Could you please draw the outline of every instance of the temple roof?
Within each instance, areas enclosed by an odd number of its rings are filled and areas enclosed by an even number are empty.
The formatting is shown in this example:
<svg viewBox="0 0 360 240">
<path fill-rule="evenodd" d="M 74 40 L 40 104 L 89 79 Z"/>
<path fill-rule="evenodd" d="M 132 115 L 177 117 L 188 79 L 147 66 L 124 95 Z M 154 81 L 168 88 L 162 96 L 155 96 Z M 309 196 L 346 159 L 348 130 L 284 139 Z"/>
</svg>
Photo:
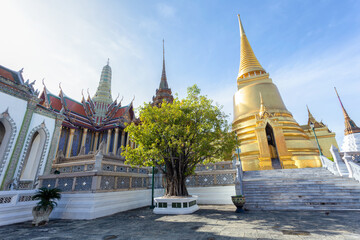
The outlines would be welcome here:
<svg viewBox="0 0 360 240">
<path fill-rule="evenodd" d="M 240 64 L 238 78 L 243 78 L 245 74 L 246 74 L 259 71 L 266 72 L 261 65 L 257 59 L 254 53 L 248 40 L 241 22 L 240 15 L 238 15 L 240 32 L 241 43 L 240 56 Z"/>
<path fill-rule="evenodd" d="M 37 96 L 39 93 L 38 91 L 34 89 L 34 85 L 35 81 L 34 81 L 30 83 L 29 80 L 24 81 L 22 74 L 23 68 L 19 71 L 15 71 L 0 65 L 0 77 L 1 77 L 6 80 L 4 81 L 9 81 L 8 83 L 19 90 L 28 94 Z"/>
<path fill-rule="evenodd" d="M 125 127 L 125 123 L 133 121 L 135 117 L 133 109 L 133 101 L 126 106 L 121 106 L 121 100 L 118 104 L 117 97 L 113 102 L 110 94 L 111 70 L 110 66 L 107 64 L 103 69 L 99 86 L 94 98 L 91 98 L 89 92 L 86 101 L 83 94 L 81 102 L 79 102 L 69 97 L 65 94 L 60 85 L 60 94 L 57 96 L 49 91 L 44 84 L 44 89 L 40 97 L 40 104 L 45 107 L 59 113 L 63 114 L 65 118 L 63 125 L 70 127 L 82 126 L 97 131 L 116 127 L 117 126 Z M 106 95 L 106 91 L 102 91 L 107 88 L 109 93 Z"/>
<path fill-rule="evenodd" d="M 321 122 L 319 122 L 314 118 L 309 109 L 307 105 L 306 108 L 307 106 L 308 116 L 308 125 L 310 129 L 310 124 L 312 123 L 314 124 L 314 128 L 318 128 L 325 127 L 325 126 L 326 125 Z"/>
<path fill-rule="evenodd" d="M 344 116 L 345 123 L 345 127 L 344 134 L 347 135 L 355 133 L 360 133 L 360 129 L 355 123 L 349 116 L 343 105 L 338 93 L 336 89 L 337 88 L 334 88 L 340 103 Z"/>
</svg>

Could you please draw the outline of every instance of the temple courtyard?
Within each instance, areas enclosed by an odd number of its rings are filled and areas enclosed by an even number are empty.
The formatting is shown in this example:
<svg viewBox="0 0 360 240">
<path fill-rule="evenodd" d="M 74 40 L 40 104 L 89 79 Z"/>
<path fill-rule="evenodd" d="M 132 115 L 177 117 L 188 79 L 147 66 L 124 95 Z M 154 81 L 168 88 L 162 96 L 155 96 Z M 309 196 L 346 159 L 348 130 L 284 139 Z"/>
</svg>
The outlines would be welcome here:
<svg viewBox="0 0 360 240">
<path fill-rule="evenodd" d="M 189 215 L 155 215 L 148 207 L 115 214 L 110 216 L 92 220 L 51 220 L 48 225 L 37 227 L 32 226 L 31 221 L 0 227 L 0 239 L 6 240 L 15 239 L 30 239 L 34 240 L 47 239 L 108 239 L 185 239 L 204 239 L 208 240 L 221 239 L 344 239 L 360 239 L 360 216 L 358 212 L 348 211 L 337 211 L 333 212 L 325 211 L 249 211 L 238 214 L 234 212 L 235 207 L 231 205 L 201 205 L 199 211 Z"/>
</svg>

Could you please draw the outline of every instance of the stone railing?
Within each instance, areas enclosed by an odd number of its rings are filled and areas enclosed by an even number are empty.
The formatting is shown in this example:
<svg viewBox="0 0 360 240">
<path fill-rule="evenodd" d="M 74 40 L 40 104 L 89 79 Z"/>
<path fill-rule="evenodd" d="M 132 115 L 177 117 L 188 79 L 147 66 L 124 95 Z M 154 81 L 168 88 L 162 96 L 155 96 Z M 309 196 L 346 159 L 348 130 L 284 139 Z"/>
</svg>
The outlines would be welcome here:
<svg viewBox="0 0 360 240">
<path fill-rule="evenodd" d="M 360 165 L 359 165 L 356 163 L 352 162 L 348 162 L 349 170 L 349 177 L 351 177 L 360 182 Z"/>
<path fill-rule="evenodd" d="M 52 165 L 51 175 L 40 176 L 40 186 L 52 188 L 56 187 L 62 190 L 62 192 L 96 192 L 117 191 L 126 190 L 147 189 L 151 183 L 149 180 L 149 168 L 142 168 L 124 164 L 124 161 L 118 158 L 99 153 L 96 155 L 86 155 L 69 158 L 57 162 Z"/>
<path fill-rule="evenodd" d="M 332 173 L 335 175 L 339 175 L 339 173 L 335 163 L 324 156 L 320 156 L 322 164 L 323 167 L 327 169 Z"/>
<path fill-rule="evenodd" d="M 193 175 L 188 177 L 186 181 L 186 185 L 189 187 L 204 186 L 210 186 L 229 185 L 233 185 L 235 181 L 236 172 L 233 168 L 232 170 L 227 170 L 207 171 L 197 172 Z"/>
<path fill-rule="evenodd" d="M 349 160 L 353 161 L 354 162 L 360 163 L 360 152 L 346 152 L 346 155 L 350 156 Z M 342 158 L 344 158 L 345 152 L 340 152 L 341 159 Z"/>
<path fill-rule="evenodd" d="M 195 171 L 196 172 L 207 171 L 222 170 L 226 170 L 233 169 L 234 167 L 232 162 L 230 161 L 224 161 L 222 162 L 212 163 L 204 165 L 197 165 Z"/>
<path fill-rule="evenodd" d="M 32 200 L 32 196 L 35 194 L 35 190 L 18 190 L 16 191 L 0 191 L 0 208 L 3 207 L 7 207 L 17 205 L 20 203 L 27 202 L 35 202 Z"/>
</svg>

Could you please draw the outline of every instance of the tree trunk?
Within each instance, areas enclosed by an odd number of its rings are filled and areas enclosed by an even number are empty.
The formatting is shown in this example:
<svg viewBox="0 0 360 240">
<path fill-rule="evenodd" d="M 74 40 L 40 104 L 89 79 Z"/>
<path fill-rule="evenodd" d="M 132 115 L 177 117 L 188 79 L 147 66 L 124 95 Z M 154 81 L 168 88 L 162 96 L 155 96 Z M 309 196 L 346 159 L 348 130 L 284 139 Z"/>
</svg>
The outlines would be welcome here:
<svg viewBox="0 0 360 240">
<path fill-rule="evenodd" d="M 174 177 L 168 177 L 167 175 L 166 180 L 166 188 L 165 195 L 168 196 L 188 196 L 187 188 L 186 187 L 185 183 L 185 179 L 177 179 Z"/>
<path fill-rule="evenodd" d="M 166 182 L 165 195 L 168 196 L 187 196 L 189 195 L 185 184 L 186 178 L 182 175 L 184 174 L 179 174 L 178 172 L 175 174 L 171 174 L 174 172 L 167 169 L 166 178 Z"/>
</svg>

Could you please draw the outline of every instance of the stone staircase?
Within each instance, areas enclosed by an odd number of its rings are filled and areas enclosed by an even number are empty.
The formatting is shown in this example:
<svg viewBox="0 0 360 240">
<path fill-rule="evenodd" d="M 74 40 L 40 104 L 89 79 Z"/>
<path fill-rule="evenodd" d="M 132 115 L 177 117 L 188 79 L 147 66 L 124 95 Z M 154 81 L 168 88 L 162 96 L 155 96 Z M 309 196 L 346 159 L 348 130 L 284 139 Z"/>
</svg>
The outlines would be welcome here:
<svg viewBox="0 0 360 240">
<path fill-rule="evenodd" d="M 245 208 L 251 210 L 360 210 L 360 183 L 355 180 L 344 177 L 336 176 L 324 168 L 304 168 L 302 169 L 282 169 L 262 171 L 250 171 L 244 172 L 243 183 L 246 201 Z"/>
</svg>

